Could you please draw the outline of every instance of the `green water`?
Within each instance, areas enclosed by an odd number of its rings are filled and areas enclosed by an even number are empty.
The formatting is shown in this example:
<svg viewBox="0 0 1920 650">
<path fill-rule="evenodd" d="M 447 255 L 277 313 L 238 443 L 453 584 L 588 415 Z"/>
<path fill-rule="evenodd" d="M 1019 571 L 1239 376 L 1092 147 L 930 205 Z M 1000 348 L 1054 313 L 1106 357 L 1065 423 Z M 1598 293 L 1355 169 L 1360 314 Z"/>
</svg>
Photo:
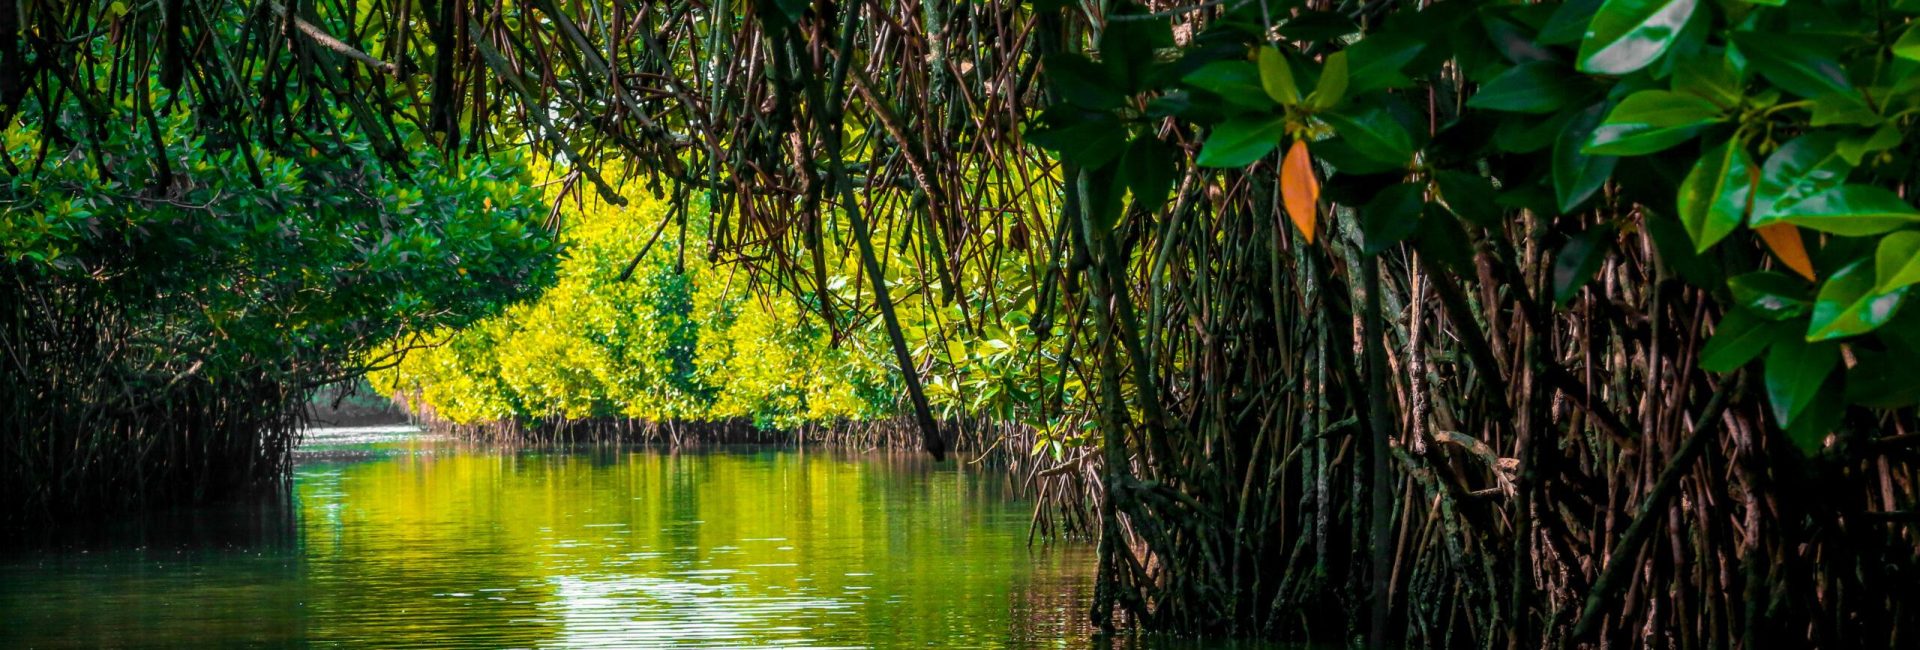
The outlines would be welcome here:
<svg viewBox="0 0 1920 650">
<path fill-rule="evenodd" d="M 1093 561 L 1081 544 L 1028 547 L 1029 504 L 1018 499 L 1004 474 L 937 465 L 915 456 L 861 456 L 789 451 L 682 453 L 636 450 L 554 453 L 476 451 L 402 439 L 340 443 L 297 465 L 288 500 L 205 508 L 84 530 L 24 532 L 0 556 L 0 647 L 131 645 L 463 646 L 468 647 L 1083 647 L 1091 634 L 1084 621 Z"/>
</svg>

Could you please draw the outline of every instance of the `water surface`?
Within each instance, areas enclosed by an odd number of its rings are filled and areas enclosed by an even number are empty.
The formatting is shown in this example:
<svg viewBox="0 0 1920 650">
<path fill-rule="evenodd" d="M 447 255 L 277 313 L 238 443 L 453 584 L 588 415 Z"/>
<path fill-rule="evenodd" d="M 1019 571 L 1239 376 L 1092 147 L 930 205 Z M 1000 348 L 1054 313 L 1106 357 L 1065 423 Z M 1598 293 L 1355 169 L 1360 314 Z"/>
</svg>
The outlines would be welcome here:
<svg viewBox="0 0 1920 650">
<path fill-rule="evenodd" d="M 1019 500 L 1005 475 L 902 455 L 859 456 L 795 451 L 666 452 L 640 449 L 518 453 L 463 449 L 383 429 L 330 431 L 305 449 L 286 500 L 207 507 L 87 529 L 25 534 L 0 555 L 0 647 L 246 644 L 253 645 L 424 647 L 1082 647 L 1089 641 L 1083 613 L 1091 593 L 1091 549 L 1073 543 L 1028 547 L 1030 503 Z"/>
</svg>

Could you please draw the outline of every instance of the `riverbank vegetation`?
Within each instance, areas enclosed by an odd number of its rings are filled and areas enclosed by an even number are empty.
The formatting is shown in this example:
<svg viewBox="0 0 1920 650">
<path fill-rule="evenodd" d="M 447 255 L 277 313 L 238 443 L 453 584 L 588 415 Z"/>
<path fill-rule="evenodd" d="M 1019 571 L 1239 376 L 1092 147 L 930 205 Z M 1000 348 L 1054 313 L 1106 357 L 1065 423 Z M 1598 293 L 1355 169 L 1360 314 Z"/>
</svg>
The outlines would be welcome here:
<svg viewBox="0 0 1920 650">
<path fill-rule="evenodd" d="M 491 292 L 383 334 L 435 332 L 455 343 L 412 359 L 384 380 L 460 417 L 748 418 L 772 425 L 888 412 L 908 417 L 933 458 L 951 450 L 953 413 L 1035 431 L 1040 481 L 1067 480 L 1096 503 L 1099 573 L 1091 616 L 1102 627 L 1430 646 L 1895 646 L 1914 634 L 1920 527 L 1916 447 L 1920 316 L 1910 307 L 1920 215 L 1909 200 L 1920 97 L 1920 6 L 1900 1 L 1578 0 L 1548 3 L 1289 0 L 1214 2 L 641 3 L 538 0 L 500 4 L 375 0 L 358 5 L 173 1 L 200 15 L 100 4 L 19 13 L 44 38 L 9 49 L 0 76 L 8 107 L 38 100 L 93 64 L 62 40 L 111 47 L 196 107 L 223 106 L 222 71 L 267 57 L 253 84 L 341 108 L 316 141 L 365 141 L 370 168 L 428 170 L 524 144 L 562 180 L 544 199 L 579 215 L 554 293 L 514 308 Z M 228 157 L 257 159 L 230 124 L 278 124 L 276 102 L 200 110 L 188 132 L 134 130 L 156 109 L 136 101 L 115 124 L 76 99 L 75 132 L 110 124 L 163 143 L 229 132 Z M 481 198 L 485 233 L 512 232 L 528 199 Z M 123 159 L 68 135 L 55 162 Z M 542 269 L 548 249 L 531 245 L 500 260 Z M 498 290 L 439 269 L 430 279 L 466 291 Z M 214 15 L 253 21 L 222 42 Z M 404 287 L 353 304 L 381 310 Z"/>
<path fill-rule="evenodd" d="M 170 79 L 164 51 L 125 36 L 68 42 L 78 55 L 119 63 L 60 70 L 42 53 L 26 67 L 46 80 L 23 88 L 19 58 L 10 60 L 1 158 L 7 182 L 0 189 L 0 341 L 3 345 L 0 406 L 0 520 L 35 520 L 63 513 L 201 499 L 282 480 L 308 390 L 395 362 L 400 351 L 424 342 L 417 333 L 464 324 L 551 283 L 554 242 L 520 153 L 452 158 L 419 148 L 383 161 L 370 134 L 335 128 L 353 109 L 317 92 L 287 95 L 273 108 L 253 101 L 226 107 L 201 102 L 212 87 L 245 94 L 247 80 L 205 69 L 194 93 Z M 232 8 L 208 13 L 214 38 L 237 39 L 243 14 Z M 299 63 L 283 52 L 251 59 L 259 82 Z M 228 123 L 209 120 L 210 112 L 243 106 Z"/>
</svg>

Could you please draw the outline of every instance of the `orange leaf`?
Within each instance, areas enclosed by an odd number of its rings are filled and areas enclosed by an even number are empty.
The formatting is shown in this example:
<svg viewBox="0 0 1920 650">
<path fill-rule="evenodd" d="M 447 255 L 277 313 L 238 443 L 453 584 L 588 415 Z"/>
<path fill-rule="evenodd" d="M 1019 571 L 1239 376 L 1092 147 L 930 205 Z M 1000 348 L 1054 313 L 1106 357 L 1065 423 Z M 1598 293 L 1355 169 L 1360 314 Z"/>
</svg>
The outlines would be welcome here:
<svg viewBox="0 0 1920 650">
<path fill-rule="evenodd" d="M 1755 229 L 1773 253 L 1788 267 L 1810 281 L 1817 280 L 1809 256 L 1797 227 L 1788 223 L 1777 223 Z"/>
<path fill-rule="evenodd" d="M 1284 158 L 1280 176 L 1284 206 L 1293 223 L 1300 229 L 1309 244 L 1314 241 L 1320 187 L 1312 169 L 1312 162 L 1304 139 L 1296 139 Z"/>
</svg>

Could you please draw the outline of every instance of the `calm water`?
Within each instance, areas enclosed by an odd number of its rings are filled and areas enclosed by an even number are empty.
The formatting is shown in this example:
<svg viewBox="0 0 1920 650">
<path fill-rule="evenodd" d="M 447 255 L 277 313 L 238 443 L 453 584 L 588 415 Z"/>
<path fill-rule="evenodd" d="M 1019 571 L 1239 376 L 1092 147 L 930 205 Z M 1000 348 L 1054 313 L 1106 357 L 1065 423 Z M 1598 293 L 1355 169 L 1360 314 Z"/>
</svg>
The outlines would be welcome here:
<svg viewBox="0 0 1920 650">
<path fill-rule="evenodd" d="M 783 452 L 668 453 L 638 450 L 555 453 L 469 451 L 404 436 L 343 436 L 336 433 L 307 448 L 288 501 L 207 508 L 89 530 L 21 534 L 0 556 L 0 647 L 233 644 L 382 646 L 1041 647 L 1082 647 L 1090 634 L 1083 621 L 1093 559 L 1085 545 L 1026 546 L 1030 504 L 1013 498 L 1006 477 L 991 471 L 970 472 L 912 457 Z"/>
</svg>

